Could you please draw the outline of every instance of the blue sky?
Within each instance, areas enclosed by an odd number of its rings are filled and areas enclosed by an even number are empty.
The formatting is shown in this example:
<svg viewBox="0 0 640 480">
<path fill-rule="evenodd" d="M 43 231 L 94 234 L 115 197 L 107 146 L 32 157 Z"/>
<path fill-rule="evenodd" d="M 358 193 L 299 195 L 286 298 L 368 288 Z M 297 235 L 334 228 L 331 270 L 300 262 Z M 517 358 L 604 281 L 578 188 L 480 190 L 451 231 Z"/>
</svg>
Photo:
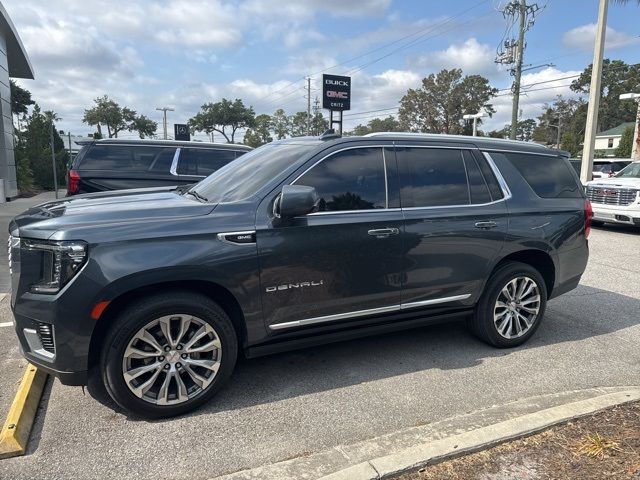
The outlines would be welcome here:
<svg viewBox="0 0 640 480">
<path fill-rule="evenodd" d="M 497 89 L 508 88 L 512 80 L 505 68 L 494 64 L 495 52 L 507 25 L 498 9 L 506 2 L 494 0 L 462 0 L 446 2 L 431 0 L 308 0 L 304 1 L 264 0 L 225 1 L 219 0 L 113 0 L 107 4 L 99 0 L 5 0 L 5 7 L 13 19 L 34 65 L 37 79 L 19 81 L 45 109 L 54 109 L 62 118 L 59 127 L 75 134 L 88 134 L 92 129 L 81 122 L 83 110 L 91 105 L 92 99 L 104 93 L 158 121 L 161 117 L 154 107 L 167 105 L 177 109 L 169 114 L 169 122 L 183 122 L 196 113 L 202 103 L 228 98 L 241 98 L 259 113 L 271 113 L 282 106 L 289 114 L 306 109 L 304 76 L 312 75 L 313 96 L 317 95 L 321 73 L 352 74 L 352 111 L 345 117 L 347 129 L 379 115 L 393 114 L 405 90 L 417 87 L 424 76 L 444 68 L 462 67 L 464 73 L 485 75 Z M 542 82 L 545 89 L 528 92 L 522 99 L 523 118 L 538 116 L 541 105 L 559 94 L 570 95 L 569 80 L 547 81 L 577 74 L 591 61 L 598 0 L 541 0 L 535 24 L 527 34 L 526 63 L 553 65 L 527 71 L 522 84 Z M 635 1 L 625 7 L 610 4 L 606 56 L 634 63 L 640 60 L 640 10 Z M 493 101 L 497 112 L 484 128 L 500 128 L 510 120 L 510 97 L 507 91 Z"/>
</svg>

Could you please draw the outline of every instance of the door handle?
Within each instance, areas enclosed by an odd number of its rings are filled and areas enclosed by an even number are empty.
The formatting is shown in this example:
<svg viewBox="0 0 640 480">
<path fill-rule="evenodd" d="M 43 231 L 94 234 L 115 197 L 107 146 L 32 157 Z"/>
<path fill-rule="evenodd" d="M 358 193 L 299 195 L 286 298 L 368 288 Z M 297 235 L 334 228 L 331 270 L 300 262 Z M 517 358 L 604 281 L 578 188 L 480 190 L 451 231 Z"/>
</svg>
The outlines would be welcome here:
<svg viewBox="0 0 640 480">
<path fill-rule="evenodd" d="M 373 236 L 377 238 L 386 238 L 392 235 L 396 235 L 400 233 L 398 228 L 383 228 L 381 229 L 376 229 L 368 230 L 368 235 Z"/>
<path fill-rule="evenodd" d="M 480 221 L 475 223 L 475 227 L 481 229 L 491 229 L 497 227 L 498 225 L 496 222 L 492 221 Z"/>
</svg>

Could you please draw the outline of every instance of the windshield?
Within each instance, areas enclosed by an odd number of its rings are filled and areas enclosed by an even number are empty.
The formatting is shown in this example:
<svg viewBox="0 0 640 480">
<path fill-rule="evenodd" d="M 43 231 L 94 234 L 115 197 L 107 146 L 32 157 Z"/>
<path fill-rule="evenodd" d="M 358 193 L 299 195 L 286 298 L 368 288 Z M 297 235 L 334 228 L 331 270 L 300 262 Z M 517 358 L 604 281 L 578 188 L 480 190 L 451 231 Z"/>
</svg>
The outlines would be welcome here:
<svg viewBox="0 0 640 480">
<path fill-rule="evenodd" d="M 286 170 L 290 166 L 295 166 L 300 157 L 318 145 L 314 143 L 288 143 L 284 144 L 272 143 L 263 146 L 243 155 L 215 172 L 193 187 L 190 191 L 194 191 L 200 196 L 214 203 L 239 201 L 249 198 L 274 177 Z"/>
<path fill-rule="evenodd" d="M 616 177 L 635 178 L 640 178 L 640 162 L 636 162 L 630 164 L 615 175 Z"/>
</svg>

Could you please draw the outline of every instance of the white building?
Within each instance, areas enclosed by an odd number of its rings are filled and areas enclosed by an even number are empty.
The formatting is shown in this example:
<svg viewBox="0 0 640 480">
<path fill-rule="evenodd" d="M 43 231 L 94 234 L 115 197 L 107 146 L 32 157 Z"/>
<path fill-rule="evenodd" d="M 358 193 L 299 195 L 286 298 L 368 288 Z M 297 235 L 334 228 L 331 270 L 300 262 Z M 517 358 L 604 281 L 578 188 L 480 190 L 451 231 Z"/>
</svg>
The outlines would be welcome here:
<svg viewBox="0 0 640 480">
<path fill-rule="evenodd" d="M 595 151 L 604 151 L 606 157 L 615 157 L 615 152 L 620 142 L 622 136 L 626 128 L 635 126 L 634 122 L 625 122 L 615 127 L 597 134 L 595 138 Z"/>
</svg>

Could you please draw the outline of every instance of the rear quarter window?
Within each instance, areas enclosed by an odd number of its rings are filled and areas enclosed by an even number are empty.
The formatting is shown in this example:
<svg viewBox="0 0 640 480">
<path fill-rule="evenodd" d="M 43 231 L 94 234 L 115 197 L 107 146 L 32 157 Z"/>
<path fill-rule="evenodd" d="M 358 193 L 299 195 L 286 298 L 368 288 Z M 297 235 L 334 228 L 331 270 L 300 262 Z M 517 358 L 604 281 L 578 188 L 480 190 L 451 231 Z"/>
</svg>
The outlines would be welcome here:
<svg viewBox="0 0 640 480">
<path fill-rule="evenodd" d="M 575 173 L 566 159 L 558 157 L 510 152 L 512 153 L 501 153 L 510 161 L 539 197 L 546 198 L 583 198 L 582 188 Z M 497 153 L 491 153 L 493 157 Z"/>
<path fill-rule="evenodd" d="M 166 173 L 168 174 L 171 162 L 175 153 L 176 147 L 163 147 L 131 145 L 98 144 L 90 146 L 78 161 L 76 167 L 82 170 L 107 170 Z"/>
</svg>

